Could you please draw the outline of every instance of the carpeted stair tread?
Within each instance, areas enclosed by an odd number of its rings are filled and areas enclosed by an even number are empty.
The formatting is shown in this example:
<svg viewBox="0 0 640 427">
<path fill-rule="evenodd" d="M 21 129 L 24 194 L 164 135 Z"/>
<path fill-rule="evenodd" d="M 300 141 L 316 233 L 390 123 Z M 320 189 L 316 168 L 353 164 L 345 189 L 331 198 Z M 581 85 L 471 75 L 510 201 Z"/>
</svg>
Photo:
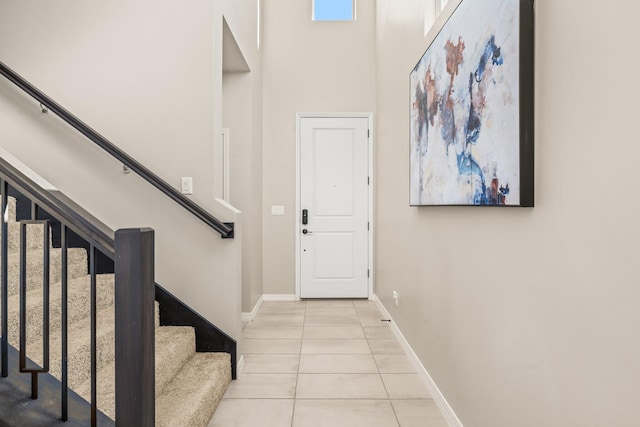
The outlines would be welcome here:
<svg viewBox="0 0 640 427">
<path fill-rule="evenodd" d="M 27 245 L 26 244 L 27 250 L 43 249 L 43 238 L 44 228 L 42 225 L 32 224 L 27 225 L 26 241 Z M 7 222 L 8 230 L 8 251 L 18 251 L 20 248 L 20 231 L 21 225 L 17 222 Z M 0 239 L 2 235 L 2 227 L 0 227 Z M 49 244 L 51 244 L 51 234 L 50 232 L 49 240 Z"/>
<path fill-rule="evenodd" d="M 90 275 L 69 280 L 67 290 L 68 300 L 68 324 L 70 325 L 88 316 L 90 308 Z M 27 344 L 32 343 L 42 338 L 42 313 L 43 301 L 41 289 L 34 289 L 27 292 L 26 304 L 27 304 L 26 316 L 27 324 Z M 96 275 L 97 298 L 96 302 L 99 309 L 107 307 L 113 304 L 113 297 L 114 275 L 110 274 Z M 15 294 L 8 299 L 8 333 L 10 343 L 17 348 L 19 333 L 20 294 Z M 60 329 L 61 321 L 61 282 L 50 285 L 50 300 L 49 309 L 50 329 L 51 333 Z"/>
<path fill-rule="evenodd" d="M 162 394 L 156 397 L 156 427 L 205 427 L 209 422 L 231 379 L 231 372 L 230 355 L 226 353 L 195 353 L 193 357 L 187 362 L 183 368 L 165 388 Z"/>
<path fill-rule="evenodd" d="M 165 387 L 182 368 L 185 363 L 195 354 L 195 334 L 192 327 L 183 327 L 163 326 L 156 330 L 155 376 L 156 396 L 159 396 Z M 112 362 L 97 373 L 97 393 L 98 407 L 103 413 L 115 420 L 115 362 Z M 78 394 L 90 401 L 91 383 L 90 379 L 74 389 Z"/>
<path fill-rule="evenodd" d="M 68 378 L 70 387 L 75 388 L 90 378 L 90 319 L 87 317 L 69 325 L 68 332 Z M 114 356 L 114 305 L 98 310 L 96 321 L 98 326 L 96 335 L 97 349 L 96 353 L 98 370 L 112 361 Z M 50 335 L 50 373 L 56 378 L 60 379 L 61 363 L 61 334 L 57 332 Z M 37 363 L 41 362 L 42 348 L 42 340 L 28 346 L 28 356 Z"/>
<path fill-rule="evenodd" d="M 8 245 L 9 251 L 18 251 L 20 247 L 20 223 L 16 219 L 16 199 L 13 197 L 8 197 L 7 213 L 3 216 L 6 220 L 8 228 Z M 43 233 L 44 229 L 42 225 L 32 224 L 27 225 L 26 241 L 28 250 L 33 249 L 42 249 L 43 245 Z M 2 227 L 0 227 L 0 239 L 2 236 Z M 51 232 L 50 234 L 49 243 L 51 243 Z"/>
<path fill-rule="evenodd" d="M 26 269 L 27 277 L 27 290 L 42 288 L 43 255 L 41 250 L 27 251 Z M 69 248 L 67 253 L 68 261 L 68 268 L 67 270 L 68 278 L 71 279 L 87 275 L 87 253 L 85 249 L 81 248 Z M 20 254 L 17 251 L 8 253 L 8 295 L 11 296 L 19 293 L 20 267 Z M 60 282 L 61 278 L 61 249 L 51 249 L 50 256 L 50 283 Z"/>
<path fill-rule="evenodd" d="M 155 329 L 157 330 L 160 326 L 160 313 L 159 302 L 155 301 L 154 302 L 154 319 Z"/>
<path fill-rule="evenodd" d="M 164 326 L 156 329 L 155 340 L 155 345 L 156 351 L 155 360 L 156 396 L 158 396 L 181 369 L 186 362 L 195 354 L 195 331 L 192 327 L 184 326 Z"/>
</svg>

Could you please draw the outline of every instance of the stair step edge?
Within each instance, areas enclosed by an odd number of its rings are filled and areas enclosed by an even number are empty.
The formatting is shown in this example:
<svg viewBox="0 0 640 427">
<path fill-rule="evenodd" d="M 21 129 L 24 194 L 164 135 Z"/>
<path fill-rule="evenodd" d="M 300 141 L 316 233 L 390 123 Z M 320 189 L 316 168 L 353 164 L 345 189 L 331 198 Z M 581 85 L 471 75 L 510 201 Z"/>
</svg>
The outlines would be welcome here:
<svg viewBox="0 0 640 427">
<path fill-rule="evenodd" d="M 85 320 L 89 315 L 89 301 L 90 291 L 89 287 L 90 277 L 88 275 L 68 280 L 68 316 L 69 325 Z M 31 344 L 41 338 L 41 332 L 34 336 L 33 331 L 40 331 L 42 323 L 42 309 L 43 305 L 41 289 L 27 290 L 27 313 L 32 313 L 27 318 L 27 344 Z M 97 275 L 97 305 L 99 310 L 105 309 L 113 304 L 113 285 L 114 277 L 111 273 L 103 275 Z M 61 322 L 61 282 L 50 285 L 50 325 L 52 332 L 59 330 Z M 10 341 L 17 346 L 17 336 L 19 324 L 20 298 L 19 294 L 9 296 L 8 306 L 9 310 L 8 317 Z"/>
<path fill-rule="evenodd" d="M 195 353 L 196 344 L 194 328 L 187 326 L 163 326 L 156 329 L 155 340 L 155 365 L 156 393 L 158 396 L 179 372 L 185 364 Z"/>
<path fill-rule="evenodd" d="M 69 385 L 73 388 L 86 381 L 90 374 L 90 334 L 88 318 L 85 318 L 83 322 L 75 322 L 68 327 L 68 367 Z M 97 334 L 96 338 L 97 346 L 96 350 L 98 370 L 112 362 L 114 358 L 114 342 L 115 338 L 113 306 L 98 311 L 97 320 Z M 61 335 L 59 332 L 50 335 L 50 373 L 60 379 L 61 341 Z M 29 355 L 37 355 L 42 355 L 42 340 L 29 345 Z"/>
<path fill-rule="evenodd" d="M 162 394 L 156 398 L 156 427 L 206 427 L 225 392 L 231 380 L 230 354 L 225 353 L 196 353 L 186 364 L 176 377 L 167 386 Z"/>
<path fill-rule="evenodd" d="M 195 353 L 195 335 L 193 332 L 189 333 L 188 329 L 194 330 L 190 327 L 161 327 L 156 332 L 156 353 L 155 360 L 156 396 L 160 395 L 166 386 L 193 356 Z M 97 374 L 97 385 L 98 407 L 102 412 L 113 419 L 115 418 L 115 361 L 111 363 L 99 370 Z M 91 383 L 90 378 L 83 383 L 76 387 L 74 391 L 84 398 L 90 400 Z M 191 340 L 189 335 L 193 335 L 193 351 L 186 357 L 176 357 L 176 351 L 180 345 L 188 345 Z M 166 346 L 167 342 L 172 337 L 174 338 L 176 345 Z M 178 364 L 177 368 L 167 367 L 167 363 L 174 363 Z M 183 331 L 175 330 L 171 331 L 164 328 L 179 328 Z M 167 376 L 171 378 L 162 379 Z"/>
</svg>

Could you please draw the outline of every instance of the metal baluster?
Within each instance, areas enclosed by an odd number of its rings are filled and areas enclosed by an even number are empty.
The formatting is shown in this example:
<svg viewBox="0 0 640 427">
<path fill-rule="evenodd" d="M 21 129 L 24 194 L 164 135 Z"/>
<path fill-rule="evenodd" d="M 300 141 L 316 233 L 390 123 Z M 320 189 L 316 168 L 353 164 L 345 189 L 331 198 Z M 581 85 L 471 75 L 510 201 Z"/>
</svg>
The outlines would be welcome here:
<svg viewBox="0 0 640 427">
<path fill-rule="evenodd" d="M 2 242 L 0 251 L 1 263 L 1 273 L 0 271 L 2 291 L 1 312 L 2 333 L 1 344 L 1 373 L 2 377 L 8 377 L 8 222 L 9 218 L 4 216 L 8 213 L 8 183 L 4 180 L 0 180 L 1 196 L 2 234 Z"/>
<path fill-rule="evenodd" d="M 31 399 L 38 399 L 38 374 L 49 372 L 49 296 L 50 278 L 49 271 L 50 267 L 49 228 L 49 221 L 32 221 L 20 221 L 20 308 L 19 367 L 20 373 L 31 373 L 32 386 Z M 27 356 L 26 341 L 26 316 L 27 274 L 26 270 L 27 262 L 27 225 L 39 225 L 44 227 L 43 232 L 43 325 L 42 329 L 43 339 L 43 362 L 41 368 L 27 368 L 26 363 Z"/>
<path fill-rule="evenodd" d="M 90 302 L 91 308 L 91 426 L 96 427 L 97 423 L 97 350 L 97 320 L 96 275 L 95 261 L 96 249 L 92 243 L 89 250 L 90 252 L 90 259 L 89 268 L 91 288 L 91 298 Z"/>
<path fill-rule="evenodd" d="M 67 229 L 65 225 L 61 223 L 61 291 L 61 334 L 62 338 L 61 361 L 61 378 L 62 382 L 61 395 L 61 417 L 62 421 L 68 421 L 68 334 L 68 268 L 67 233 Z"/>
<path fill-rule="evenodd" d="M 26 224 L 21 221 L 20 232 L 20 282 L 19 286 L 20 298 L 19 302 L 20 306 L 19 317 L 20 317 L 19 330 L 19 367 L 21 373 L 26 367 L 26 298 L 26 234 L 25 236 Z"/>
</svg>

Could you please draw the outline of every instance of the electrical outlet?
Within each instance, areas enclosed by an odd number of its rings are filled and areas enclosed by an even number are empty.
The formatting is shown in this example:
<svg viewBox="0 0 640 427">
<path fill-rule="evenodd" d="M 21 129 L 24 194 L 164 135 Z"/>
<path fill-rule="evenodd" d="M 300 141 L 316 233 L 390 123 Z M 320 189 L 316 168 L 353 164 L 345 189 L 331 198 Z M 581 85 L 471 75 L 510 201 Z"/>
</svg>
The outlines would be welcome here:
<svg viewBox="0 0 640 427">
<path fill-rule="evenodd" d="M 393 299 L 395 303 L 396 306 L 398 306 L 399 302 L 399 297 L 398 292 L 394 290 L 393 293 Z"/>
</svg>

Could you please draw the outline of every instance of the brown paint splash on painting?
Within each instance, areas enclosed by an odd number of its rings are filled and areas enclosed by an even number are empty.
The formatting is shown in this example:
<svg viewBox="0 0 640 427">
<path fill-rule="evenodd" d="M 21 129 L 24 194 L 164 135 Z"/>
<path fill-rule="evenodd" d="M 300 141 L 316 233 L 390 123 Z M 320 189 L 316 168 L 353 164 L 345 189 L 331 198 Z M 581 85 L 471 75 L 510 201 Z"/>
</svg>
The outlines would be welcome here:
<svg viewBox="0 0 640 427">
<path fill-rule="evenodd" d="M 459 67 L 463 61 L 463 52 L 465 49 L 465 44 L 461 36 L 458 39 L 458 43 L 454 45 L 451 40 L 447 40 L 445 45 L 446 57 L 446 70 L 451 77 L 452 82 L 454 77 L 458 75 Z"/>
<path fill-rule="evenodd" d="M 427 96 L 427 100 L 430 101 L 428 107 L 428 115 L 429 121 L 432 126 L 434 125 L 434 118 L 438 112 L 438 108 L 439 96 L 437 92 L 436 81 L 432 73 L 431 66 L 430 64 L 425 74 L 424 85 L 426 89 Z"/>
</svg>

